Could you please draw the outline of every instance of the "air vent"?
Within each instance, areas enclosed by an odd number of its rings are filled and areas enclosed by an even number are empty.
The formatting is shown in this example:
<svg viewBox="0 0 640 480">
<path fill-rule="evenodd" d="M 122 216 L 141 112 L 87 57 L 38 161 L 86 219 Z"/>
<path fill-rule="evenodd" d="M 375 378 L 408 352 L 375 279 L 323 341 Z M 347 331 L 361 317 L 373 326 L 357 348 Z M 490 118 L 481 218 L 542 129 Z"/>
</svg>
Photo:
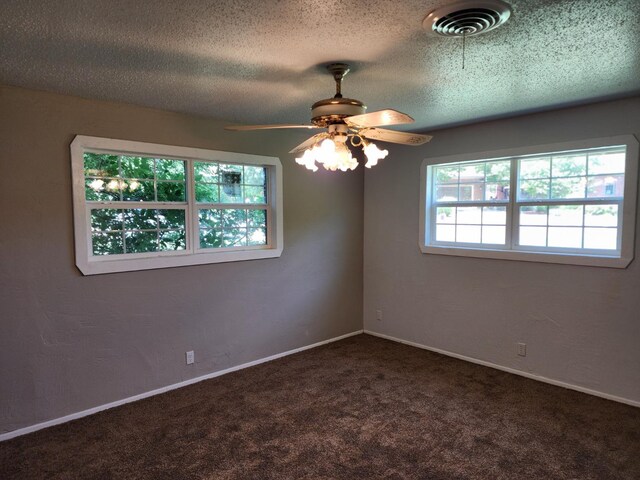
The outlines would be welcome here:
<svg viewBox="0 0 640 480">
<path fill-rule="evenodd" d="M 430 13 L 423 21 L 423 28 L 428 32 L 442 36 L 453 37 L 471 36 L 489 31 L 499 26 L 507 21 L 512 13 L 509 5 L 499 0 L 485 0 L 483 1 L 465 1 L 439 8 Z"/>
</svg>

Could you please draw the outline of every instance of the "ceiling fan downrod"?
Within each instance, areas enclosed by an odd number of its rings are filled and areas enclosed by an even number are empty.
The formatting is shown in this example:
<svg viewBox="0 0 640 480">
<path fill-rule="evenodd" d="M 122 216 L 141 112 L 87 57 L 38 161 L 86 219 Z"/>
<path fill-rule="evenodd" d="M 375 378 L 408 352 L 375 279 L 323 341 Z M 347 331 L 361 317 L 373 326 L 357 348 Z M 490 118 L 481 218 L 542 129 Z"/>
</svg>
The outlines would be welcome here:
<svg viewBox="0 0 640 480">
<path fill-rule="evenodd" d="M 334 98 L 342 98 L 341 90 L 341 86 L 343 78 L 348 74 L 350 70 L 350 65 L 343 63 L 334 63 L 327 65 L 327 69 L 333 76 L 336 83 L 336 93 Z"/>
</svg>

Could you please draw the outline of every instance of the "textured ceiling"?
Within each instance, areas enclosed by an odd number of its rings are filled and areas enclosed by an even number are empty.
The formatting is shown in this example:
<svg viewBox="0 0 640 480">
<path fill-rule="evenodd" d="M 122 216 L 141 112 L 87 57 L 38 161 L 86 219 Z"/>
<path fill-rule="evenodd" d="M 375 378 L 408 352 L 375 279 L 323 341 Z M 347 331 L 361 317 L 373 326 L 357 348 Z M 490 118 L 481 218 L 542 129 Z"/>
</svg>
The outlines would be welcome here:
<svg viewBox="0 0 640 480">
<path fill-rule="evenodd" d="M 429 36 L 422 31 L 421 21 L 432 9 L 451 2 L 447 0 L 377 0 L 361 1 L 317 0 L 180 0 L 101 0 L 3 0 L 0 4 L 0 83 L 8 84 L 216 117 L 239 123 L 308 122 L 310 105 L 316 100 L 333 96 L 333 80 L 318 66 L 333 61 L 347 61 L 354 64 L 342 90 L 346 96 L 364 101 L 371 111 L 390 106 L 414 116 L 417 129 L 424 129 L 640 92 L 640 0 L 510 0 L 514 14 L 504 27 L 466 40 L 466 65 L 463 71 L 461 40 Z"/>
</svg>

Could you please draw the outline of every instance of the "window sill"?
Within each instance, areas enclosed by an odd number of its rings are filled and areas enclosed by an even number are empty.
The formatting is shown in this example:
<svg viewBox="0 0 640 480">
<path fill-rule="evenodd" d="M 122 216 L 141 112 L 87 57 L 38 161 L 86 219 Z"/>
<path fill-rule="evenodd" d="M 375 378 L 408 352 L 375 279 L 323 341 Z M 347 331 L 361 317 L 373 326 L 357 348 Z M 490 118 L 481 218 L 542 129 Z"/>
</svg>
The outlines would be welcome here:
<svg viewBox="0 0 640 480">
<path fill-rule="evenodd" d="M 427 254 L 431 254 L 494 259 L 523 261 L 545 263 L 565 264 L 598 267 L 603 267 L 625 269 L 631 262 L 634 257 L 620 257 L 589 255 L 571 255 L 555 253 L 549 253 L 529 252 L 525 251 L 478 249 L 463 247 L 452 247 L 430 246 L 420 245 L 421 252 Z"/>
<path fill-rule="evenodd" d="M 84 275 L 90 275 L 165 268 L 229 262 L 252 260 L 281 257 L 283 248 L 267 248 L 263 249 L 240 250 L 217 252 L 198 253 L 192 254 L 185 253 L 174 255 L 159 255 L 133 259 L 129 258 L 117 259 L 107 259 L 107 257 L 99 257 L 95 260 L 83 261 L 78 261 L 77 266 Z"/>
</svg>

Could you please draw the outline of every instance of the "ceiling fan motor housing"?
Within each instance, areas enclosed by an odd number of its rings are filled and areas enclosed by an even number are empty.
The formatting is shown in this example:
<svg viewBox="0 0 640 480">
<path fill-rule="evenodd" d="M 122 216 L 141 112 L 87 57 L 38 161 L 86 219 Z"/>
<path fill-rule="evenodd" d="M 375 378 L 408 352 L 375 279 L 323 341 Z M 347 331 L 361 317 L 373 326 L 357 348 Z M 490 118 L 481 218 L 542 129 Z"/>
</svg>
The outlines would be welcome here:
<svg viewBox="0 0 640 480">
<path fill-rule="evenodd" d="M 361 101 L 347 98 L 329 98 L 317 102 L 312 105 L 312 123 L 317 126 L 324 127 L 337 123 L 343 123 L 344 118 L 351 116 L 364 114 L 367 108 Z"/>
</svg>

